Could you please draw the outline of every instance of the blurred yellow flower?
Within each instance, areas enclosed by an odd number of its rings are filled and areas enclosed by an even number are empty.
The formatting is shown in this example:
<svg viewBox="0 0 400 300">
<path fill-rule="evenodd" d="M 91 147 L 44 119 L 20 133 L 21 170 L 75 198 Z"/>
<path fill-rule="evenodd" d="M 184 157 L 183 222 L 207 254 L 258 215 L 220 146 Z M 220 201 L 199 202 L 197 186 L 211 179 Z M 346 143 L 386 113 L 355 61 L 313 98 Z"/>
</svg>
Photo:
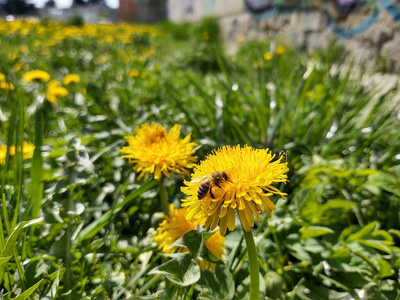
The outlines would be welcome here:
<svg viewBox="0 0 400 300">
<path fill-rule="evenodd" d="M 67 76 L 66 74 L 62 80 L 63 85 L 68 85 L 72 83 L 79 83 L 81 80 L 79 75 L 77 74 L 67 74 Z"/>
<path fill-rule="evenodd" d="M 196 229 L 199 224 L 198 220 L 193 222 L 186 219 L 187 213 L 187 209 L 184 208 L 176 209 L 173 204 L 170 204 L 169 214 L 159 225 L 157 229 L 157 234 L 154 238 L 154 240 L 157 244 L 159 249 L 166 253 L 187 252 L 188 250 L 183 247 L 171 247 L 172 244 L 184 235 L 188 231 Z M 222 257 L 225 253 L 224 242 L 225 244 L 225 239 L 219 232 L 215 232 L 210 238 L 205 241 L 205 246 L 218 258 L 222 261 Z M 216 265 L 207 261 L 198 261 L 199 264 L 202 270 L 207 269 L 213 269 Z"/>
<path fill-rule="evenodd" d="M 183 200 L 182 206 L 188 208 L 188 219 L 194 221 L 199 220 L 205 227 L 209 226 L 213 231 L 219 223 L 221 235 L 225 235 L 228 228 L 232 232 L 235 227 L 235 211 L 237 212 L 241 223 L 245 231 L 249 231 L 254 225 L 254 217 L 260 222 L 259 214 L 264 210 L 269 217 L 276 207 L 270 199 L 273 194 L 277 194 L 284 198 L 285 194 L 272 185 L 282 182 L 287 183 L 287 163 L 282 162 L 281 157 L 272 163 L 274 157 L 268 149 L 257 149 L 247 146 L 242 147 L 238 145 L 234 147 L 228 146 L 217 149 L 196 167 L 192 176 L 192 182 L 185 181 L 186 186 L 180 190 L 189 197 Z M 199 199 L 198 192 L 200 185 L 204 184 L 204 180 L 209 180 L 211 190 L 203 198 Z M 226 178 L 220 180 L 216 183 L 209 177 L 216 172 L 225 172 Z"/>
<path fill-rule="evenodd" d="M 281 55 L 285 52 L 285 48 L 282 46 L 278 46 L 277 48 L 276 46 L 275 52 L 277 55 Z"/>
<path fill-rule="evenodd" d="M 15 86 L 10 82 L 0 81 L 0 89 L 9 90 L 14 90 L 15 88 Z"/>
<path fill-rule="evenodd" d="M 46 94 L 46 98 L 49 102 L 53 103 L 57 103 L 60 97 L 65 97 L 68 93 L 67 89 L 66 89 L 59 84 L 56 80 L 52 80 L 47 86 L 45 94 Z"/>
<path fill-rule="evenodd" d="M 184 139 L 180 139 L 180 126 L 175 124 L 169 133 L 165 128 L 159 124 L 152 123 L 151 125 L 147 124 L 135 128 L 136 135 L 130 134 L 124 137 L 129 144 L 129 146 L 121 148 L 120 152 L 125 154 L 122 158 L 128 158 L 130 163 L 136 164 L 133 169 L 140 174 L 139 179 L 146 174 L 154 174 L 155 179 L 160 180 L 162 174 L 170 178 L 170 172 L 174 172 L 182 175 L 189 175 L 187 168 L 193 168 L 197 158 L 194 155 L 196 143 L 190 142 L 191 134 L 187 135 Z"/>
<path fill-rule="evenodd" d="M 9 90 L 14 90 L 15 88 L 15 86 L 10 82 L 6 82 L 6 78 L 4 74 L 2 73 L 0 73 L 0 89 Z"/>
<path fill-rule="evenodd" d="M 4 165 L 5 163 L 6 156 L 7 152 L 7 146 L 5 145 L 0 145 L 0 165 Z"/>
<path fill-rule="evenodd" d="M 265 60 L 269 61 L 270 60 L 273 58 L 272 54 L 269 52 L 264 53 L 264 56 L 263 56 Z"/>
<path fill-rule="evenodd" d="M 261 66 L 262 62 L 260 61 L 253 61 L 253 65 L 252 63 L 253 68 L 257 69 L 258 68 Z"/>
<path fill-rule="evenodd" d="M 14 70 L 17 72 L 21 70 L 23 67 L 24 69 L 24 64 L 20 62 L 17 62 L 14 66 Z"/>
<path fill-rule="evenodd" d="M 23 80 L 28 82 L 35 81 L 39 81 L 46 82 L 50 79 L 50 75 L 46 71 L 40 70 L 33 70 L 22 75 Z"/>
<path fill-rule="evenodd" d="M 133 69 L 128 72 L 128 77 L 138 77 L 140 73 L 137 69 Z"/>
<path fill-rule="evenodd" d="M 206 31 L 203 31 L 203 39 L 206 41 L 210 39 L 210 33 L 207 29 Z"/>
<path fill-rule="evenodd" d="M 35 146 L 31 143 L 24 141 L 23 144 L 23 151 L 22 149 L 23 154 L 23 158 L 24 160 L 32 158 L 34 153 Z M 13 145 L 11 146 L 10 147 L 10 155 L 12 156 L 16 154 L 16 149 L 14 145 Z M 18 147 L 17 152 L 17 153 L 20 152 L 20 147 Z M 5 148 L 6 151 L 6 146 L 4 146 Z"/>
<path fill-rule="evenodd" d="M 237 42 L 242 43 L 245 39 L 244 35 L 240 34 L 236 37 Z"/>
</svg>

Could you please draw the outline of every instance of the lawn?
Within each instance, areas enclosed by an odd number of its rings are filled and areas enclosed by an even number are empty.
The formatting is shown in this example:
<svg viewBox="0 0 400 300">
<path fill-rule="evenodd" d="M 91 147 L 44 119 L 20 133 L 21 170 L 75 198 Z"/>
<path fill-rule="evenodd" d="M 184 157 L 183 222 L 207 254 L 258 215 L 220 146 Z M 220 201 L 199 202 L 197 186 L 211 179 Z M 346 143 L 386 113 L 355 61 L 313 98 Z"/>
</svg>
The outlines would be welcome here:
<svg viewBox="0 0 400 300">
<path fill-rule="evenodd" d="M 233 56 L 226 55 L 217 21 L 208 19 L 196 25 L 163 23 L 152 26 L 120 24 L 108 25 L 77 25 L 48 21 L 0 21 L 0 296 L 6 299 L 251 299 L 399 299 L 400 295 L 400 113 L 396 87 L 378 94 L 363 85 L 363 69 L 344 60 L 346 53 L 332 42 L 329 49 L 311 54 L 275 41 L 251 41 L 240 38 L 240 50 Z"/>
</svg>

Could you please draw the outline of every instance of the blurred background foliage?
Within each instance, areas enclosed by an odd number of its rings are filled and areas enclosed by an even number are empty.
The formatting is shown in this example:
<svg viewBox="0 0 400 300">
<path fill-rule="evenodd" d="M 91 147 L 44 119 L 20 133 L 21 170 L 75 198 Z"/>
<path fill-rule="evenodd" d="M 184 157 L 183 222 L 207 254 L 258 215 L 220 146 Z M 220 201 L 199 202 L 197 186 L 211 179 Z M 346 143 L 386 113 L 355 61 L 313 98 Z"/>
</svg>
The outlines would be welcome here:
<svg viewBox="0 0 400 300">
<path fill-rule="evenodd" d="M 400 141 L 399 103 L 396 99 L 397 88 L 379 92 L 362 84 L 363 77 L 372 75 L 342 62 L 346 53 L 333 43 L 328 51 L 310 54 L 273 41 L 245 41 L 236 55 L 226 56 L 217 21 L 209 18 L 197 25 L 162 23 L 155 27 L 125 25 L 88 25 L 75 18 L 67 25 L 46 20 L 40 23 L 28 21 L 0 22 L 0 72 L 15 86 L 14 90 L 0 89 L 0 144 L 9 147 L 29 141 L 37 147 L 31 160 L 24 160 L 21 153 L 6 157 L 1 169 L 0 294 L 6 299 L 121 299 L 152 298 L 157 291 L 159 298 L 242 299 L 248 291 L 248 270 L 245 249 L 239 229 L 226 236 L 227 257 L 224 265 L 217 266 L 215 272 L 205 271 L 195 281 L 190 269 L 184 275 L 173 269 L 166 270 L 175 283 L 161 275 L 148 275 L 149 271 L 165 262 L 152 239 L 161 216 L 157 183 L 151 179 L 138 181 L 129 164 L 120 158 L 119 150 L 125 143 L 122 137 L 144 122 L 156 122 L 170 128 L 176 123 L 182 125 L 182 136 L 191 133 L 193 141 L 201 145 L 196 153 L 200 161 L 217 146 L 243 144 L 259 148 L 269 148 L 275 153 L 286 149 L 290 182 L 283 188 L 289 195 L 287 200 L 274 199 L 278 208 L 269 219 L 265 219 L 256 236 L 262 282 L 262 295 L 271 299 L 395 299 L 400 295 L 399 271 Z M 45 100 L 46 83 L 22 81 L 22 73 L 40 68 L 60 82 L 66 74 L 77 73 L 82 81 L 66 86 L 69 94 L 54 104 Z M 182 178 L 174 176 L 166 182 L 169 200 L 178 206 L 183 195 L 180 191 Z M 189 284 L 182 279 L 185 275 L 192 280 Z M 189 259 L 186 253 L 181 261 Z"/>
</svg>

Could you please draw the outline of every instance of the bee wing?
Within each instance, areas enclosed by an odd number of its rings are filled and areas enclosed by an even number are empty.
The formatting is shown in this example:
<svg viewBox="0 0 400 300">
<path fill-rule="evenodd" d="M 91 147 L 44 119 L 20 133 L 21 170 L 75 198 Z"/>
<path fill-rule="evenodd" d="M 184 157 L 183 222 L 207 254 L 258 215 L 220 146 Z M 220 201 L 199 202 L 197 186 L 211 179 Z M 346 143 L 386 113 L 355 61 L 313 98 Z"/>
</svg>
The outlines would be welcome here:
<svg viewBox="0 0 400 300">
<path fill-rule="evenodd" d="M 211 174 L 207 174 L 202 176 L 201 176 L 191 180 L 190 182 L 192 183 L 201 182 L 206 179 L 211 178 Z"/>
</svg>

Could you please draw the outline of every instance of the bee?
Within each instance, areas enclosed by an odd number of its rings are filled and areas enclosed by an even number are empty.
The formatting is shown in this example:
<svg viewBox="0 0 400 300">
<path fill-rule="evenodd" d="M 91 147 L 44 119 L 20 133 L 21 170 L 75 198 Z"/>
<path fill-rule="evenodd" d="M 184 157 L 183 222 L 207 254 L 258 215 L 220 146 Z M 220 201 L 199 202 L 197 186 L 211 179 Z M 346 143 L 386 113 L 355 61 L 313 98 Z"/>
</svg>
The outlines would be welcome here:
<svg viewBox="0 0 400 300">
<path fill-rule="evenodd" d="M 202 180 L 200 184 L 197 192 L 197 196 L 199 200 L 203 199 L 207 194 L 210 194 L 211 198 L 215 200 L 215 198 L 212 191 L 213 186 L 218 186 L 216 187 L 221 188 L 223 183 L 226 181 L 230 180 L 226 173 L 224 172 L 214 172 L 214 173 L 202 176 L 192 181 L 193 182 L 197 182 L 201 180 Z"/>
<path fill-rule="evenodd" d="M 287 158 L 287 151 L 283 150 L 279 152 L 279 161 L 281 162 L 285 162 Z"/>
</svg>

